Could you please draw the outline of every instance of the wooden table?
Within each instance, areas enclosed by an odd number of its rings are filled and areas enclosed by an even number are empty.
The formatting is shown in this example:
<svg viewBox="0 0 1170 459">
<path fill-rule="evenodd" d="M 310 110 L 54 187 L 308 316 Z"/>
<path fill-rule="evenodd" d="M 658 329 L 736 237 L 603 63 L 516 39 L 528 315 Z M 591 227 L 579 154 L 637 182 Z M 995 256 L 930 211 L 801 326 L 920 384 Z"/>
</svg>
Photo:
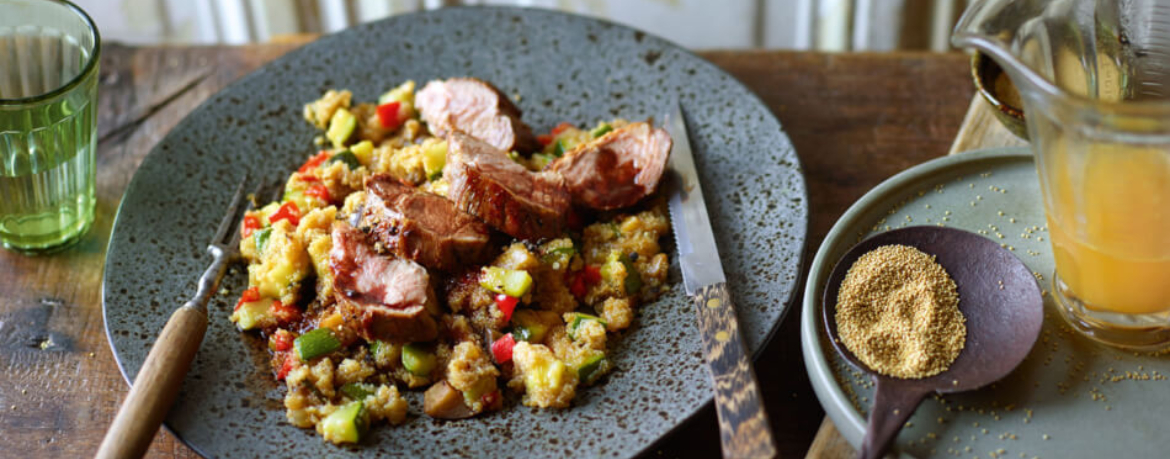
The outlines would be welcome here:
<svg viewBox="0 0 1170 459">
<path fill-rule="evenodd" d="M 0 250 L 0 454 L 6 457 L 81 457 L 93 455 L 128 388 L 117 368 L 104 331 L 99 295 L 105 251 L 114 214 L 124 189 L 140 161 L 177 122 L 203 100 L 236 79 L 295 47 L 291 44 L 232 47 L 129 47 L 106 43 L 102 56 L 99 119 L 97 218 L 92 230 L 74 247 L 52 256 L 30 257 Z M 811 226 L 805 265 L 837 217 L 867 190 L 897 172 L 948 152 L 973 95 L 965 57 L 959 54 L 820 54 L 765 51 L 735 52 L 714 51 L 700 54 L 731 73 L 760 95 L 778 117 L 798 151 L 807 178 L 811 204 Z M 824 416 L 806 377 L 799 342 L 799 306 L 795 308 L 757 362 L 757 371 L 782 458 L 802 457 L 808 450 Z M 713 409 L 709 409 L 655 446 L 650 457 L 719 457 L 718 431 Z M 194 457 L 198 456 L 166 432 L 159 433 L 150 449 L 149 457 Z"/>
</svg>

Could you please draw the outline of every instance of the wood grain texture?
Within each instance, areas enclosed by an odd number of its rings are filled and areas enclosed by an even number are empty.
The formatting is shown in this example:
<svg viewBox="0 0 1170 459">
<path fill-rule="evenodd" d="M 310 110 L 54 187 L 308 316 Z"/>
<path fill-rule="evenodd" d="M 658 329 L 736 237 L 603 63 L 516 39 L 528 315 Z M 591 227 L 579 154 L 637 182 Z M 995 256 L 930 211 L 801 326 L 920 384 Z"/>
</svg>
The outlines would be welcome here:
<svg viewBox="0 0 1170 459">
<path fill-rule="evenodd" d="M 712 377 L 723 458 L 771 458 L 776 456 L 776 449 L 754 371 L 739 330 L 735 307 L 726 284 L 722 282 L 704 287 L 693 296 L 706 361 Z"/>
<path fill-rule="evenodd" d="M 207 329 L 208 319 L 206 310 L 188 305 L 177 309 L 167 322 L 148 355 L 127 396 L 105 436 L 96 455 L 98 459 L 140 458 L 149 447 L 163 420 L 173 404 Z"/>
<path fill-rule="evenodd" d="M 152 146 L 199 103 L 232 81 L 296 47 L 299 43 L 237 47 L 127 47 L 104 43 L 99 91 L 97 217 L 93 228 L 75 247 L 51 256 L 33 258 L 0 250 L 0 433 L 0 449 L 5 457 L 92 457 L 128 388 L 112 357 L 101 318 L 100 285 L 107 241 L 117 204 L 133 172 Z M 867 190 L 900 170 L 947 152 L 973 94 L 965 56 L 958 54 L 830 54 L 754 51 L 750 52 L 705 52 L 700 54 L 741 80 L 775 112 L 796 147 L 806 174 L 811 203 L 809 250 L 813 252 L 838 216 Z M 754 366 L 780 457 L 799 457 L 807 451 L 824 415 L 809 384 L 801 355 L 797 307 L 759 354 Z M 721 453 L 716 412 L 712 406 L 655 444 L 648 457 L 715 457 Z M 187 459 L 199 456 L 163 429 L 156 436 L 146 457 Z M 160 330 L 144 330 L 140 333 L 156 336 Z"/>
</svg>

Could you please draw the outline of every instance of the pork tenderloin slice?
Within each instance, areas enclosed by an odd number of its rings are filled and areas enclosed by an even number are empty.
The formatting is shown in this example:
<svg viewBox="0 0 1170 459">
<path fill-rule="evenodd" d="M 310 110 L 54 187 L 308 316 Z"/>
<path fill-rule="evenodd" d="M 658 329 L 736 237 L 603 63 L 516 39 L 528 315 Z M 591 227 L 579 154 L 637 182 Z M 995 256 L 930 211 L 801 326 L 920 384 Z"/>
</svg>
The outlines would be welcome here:
<svg viewBox="0 0 1170 459">
<path fill-rule="evenodd" d="M 491 228 L 475 217 L 458 209 L 450 200 L 400 183 L 390 175 L 378 174 L 366 179 L 366 200 L 362 208 L 360 223 L 361 228 L 369 230 L 370 237 L 381 245 L 381 249 L 402 258 L 413 260 L 427 267 L 450 272 L 465 266 L 483 264 L 493 256 Z"/>
<path fill-rule="evenodd" d="M 600 210 L 611 210 L 630 206 L 655 191 L 662 176 L 667 162 L 672 144 L 669 134 L 661 128 L 654 128 L 644 122 L 636 122 L 615 130 L 601 137 L 577 147 L 551 163 L 546 170 L 562 176 L 575 204 Z"/>
<path fill-rule="evenodd" d="M 438 314 L 438 303 L 426 269 L 411 260 L 380 255 L 374 251 L 365 233 L 343 222 L 336 222 L 332 229 L 332 247 L 330 253 L 330 267 L 333 272 L 335 296 L 343 315 L 350 320 L 357 319 L 359 335 L 368 340 L 381 340 L 395 342 L 431 341 L 437 337 L 438 327 L 434 316 Z"/>
<path fill-rule="evenodd" d="M 539 239 L 560 236 L 572 202 L 561 177 L 558 173 L 545 172 L 533 173 L 509 158 L 506 153 L 480 140 L 459 131 L 453 131 L 448 136 L 448 152 L 444 175 L 449 184 L 448 197 L 458 209 L 478 217 L 497 230 L 520 239 Z"/>
<path fill-rule="evenodd" d="M 443 137 L 457 129 L 482 140 L 503 151 L 531 152 L 539 149 L 539 144 L 533 135 L 530 127 L 521 121 L 521 112 L 502 92 L 486 81 L 473 78 L 453 78 L 445 80 L 434 80 L 425 85 L 414 97 L 422 118 L 436 137 Z"/>
</svg>

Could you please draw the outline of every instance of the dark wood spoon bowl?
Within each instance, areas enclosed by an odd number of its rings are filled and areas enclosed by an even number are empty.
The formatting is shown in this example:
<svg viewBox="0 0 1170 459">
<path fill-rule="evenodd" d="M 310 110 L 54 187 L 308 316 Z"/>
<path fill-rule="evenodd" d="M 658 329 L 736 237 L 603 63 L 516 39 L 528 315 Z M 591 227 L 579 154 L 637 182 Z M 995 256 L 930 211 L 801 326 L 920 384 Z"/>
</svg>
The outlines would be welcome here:
<svg viewBox="0 0 1170 459">
<path fill-rule="evenodd" d="M 970 232 L 945 227 L 915 226 L 884 232 L 863 241 L 851 248 L 837 263 L 828 279 L 822 299 L 823 320 L 830 340 L 839 353 L 854 366 L 870 374 L 875 384 L 874 403 L 869 413 L 865 438 L 858 458 L 881 458 L 923 398 L 930 393 L 952 393 L 980 388 L 1006 376 L 1026 357 L 1039 335 L 1043 318 L 1043 303 L 1039 287 L 1031 271 L 1011 253 L 991 240 Z M 967 332 L 964 349 L 946 371 L 924 379 L 905 379 L 886 376 L 873 371 L 846 348 L 839 338 L 835 317 L 838 292 L 848 270 L 862 255 L 878 247 L 893 244 L 910 246 L 934 257 L 956 283 L 960 299 L 958 307 L 965 317 Z"/>
</svg>

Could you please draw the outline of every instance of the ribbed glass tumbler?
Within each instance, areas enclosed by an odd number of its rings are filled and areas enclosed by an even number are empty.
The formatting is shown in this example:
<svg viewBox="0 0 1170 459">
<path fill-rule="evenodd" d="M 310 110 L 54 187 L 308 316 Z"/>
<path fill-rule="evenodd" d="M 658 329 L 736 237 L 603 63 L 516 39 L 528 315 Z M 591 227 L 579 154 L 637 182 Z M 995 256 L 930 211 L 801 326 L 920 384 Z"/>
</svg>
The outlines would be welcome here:
<svg viewBox="0 0 1170 459">
<path fill-rule="evenodd" d="M 55 0 L 0 0 L 0 242 L 5 248 L 34 253 L 58 249 L 78 240 L 94 221 L 97 82 L 100 39 L 93 21 L 80 9 L 71 3 Z"/>
</svg>

